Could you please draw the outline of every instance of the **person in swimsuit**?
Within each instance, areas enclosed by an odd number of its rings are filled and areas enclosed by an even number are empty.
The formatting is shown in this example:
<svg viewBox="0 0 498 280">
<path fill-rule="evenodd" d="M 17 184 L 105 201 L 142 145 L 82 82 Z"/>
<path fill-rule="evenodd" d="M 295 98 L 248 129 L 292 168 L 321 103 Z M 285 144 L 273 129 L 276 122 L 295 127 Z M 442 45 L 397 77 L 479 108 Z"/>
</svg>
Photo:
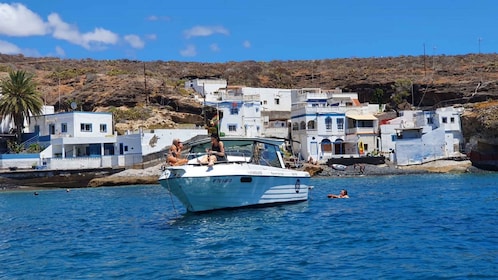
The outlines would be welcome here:
<svg viewBox="0 0 498 280">
<path fill-rule="evenodd" d="M 206 164 L 211 167 L 212 166 L 213 166 L 215 162 L 224 161 L 226 160 L 224 145 L 217 134 L 212 134 L 211 137 L 211 149 L 206 149 L 206 151 L 207 155 L 201 159 L 199 163 L 202 164 Z"/>
<path fill-rule="evenodd" d="M 169 165 L 175 166 L 179 165 L 183 165 L 187 163 L 187 159 L 183 158 L 181 158 L 181 152 L 183 148 L 183 145 L 180 139 L 174 139 L 171 146 L 169 150 L 168 157 L 167 157 Z"/>
</svg>

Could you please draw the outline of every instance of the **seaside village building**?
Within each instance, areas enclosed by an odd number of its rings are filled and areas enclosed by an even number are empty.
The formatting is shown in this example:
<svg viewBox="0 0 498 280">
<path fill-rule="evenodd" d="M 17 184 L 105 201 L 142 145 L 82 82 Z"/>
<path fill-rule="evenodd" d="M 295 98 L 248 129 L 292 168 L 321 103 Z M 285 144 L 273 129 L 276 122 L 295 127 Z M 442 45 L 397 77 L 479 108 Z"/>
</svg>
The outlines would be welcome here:
<svg viewBox="0 0 498 280">
<path fill-rule="evenodd" d="M 291 115 L 293 151 L 299 151 L 302 159 L 325 164 L 329 158 L 352 157 L 364 156 L 377 149 L 380 144 L 380 140 L 378 136 L 378 120 L 373 114 L 379 112 L 379 105 L 361 104 L 358 99 L 357 93 L 352 92 L 344 93 L 341 89 L 325 90 L 318 88 L 305 88 L 292 90 L 292 104 Z"/>
<path fill-rule="evenodd" d="M 258 136 L 284 138 L 288 137 L 288 122 L 290 118 L 291 102 L 291 89 L 269 88 L 257 88 L 238 86 L 228 86 L 226 80 L 220 79 L 201 79 L 197 78 L 189 80 L 185 83 L 185 88 L 193 88 L 201 97 L 196 99 L 200 102 L 204 102 L 205 105 L 217 108 L 223 117 L 219 119 L 219 130 L 222 135 L 231 136 Z"/>
<path fill-rule="evenodd" d="M 185 82 L 185 87 L 194 89 L 198 94 L 197 101 L 216 108 L 223 117 L 218 120 L 220 134 L 228 136 L 256 136 L 288 139 L 293 155 L 301 159 L 325 164 L 329 159 L 363 157 L 380 153 L 398 165 L 420 164 L 432 160 L 461 156 L 464 145 L 460 119 L 463 108 L 440 108 L 435 111 L 402 111 L 399 117 L 384 119 L 379 123 L 378 117 L 385 107 L 376 104 L 360 103 L 356 92 L 344 92 L 340 89 L 324 90 L 317 88 L 287 89 L 228 86 L 226 81 L 221 79 L 192 79 Z M 31 116 L 23 135 L 24 146 L 39 145 L 41 153 L 9 154 L 6 149 L 0 153 L 0 168 L 28 168 L 64 170 L 127 167 L 141 166 L 152 158 L 163 158 L 164 152 L 175 137 L 185 141 L 200 135 L 207 136 L 209 132 L 205 128 L 140 130 L 119 135 L 114 131 L 112 114 L 80 111 L 54 113 L 54 106 L 44 106 L 42 116 Z M 1 122 L 2 139 L 13 139 L 12 122 L 6 118 Z"/>
<path fill-rule="evenodd" d="M 462 157 L 462 152 L 464 149 L 464 139 L 462 134 L 460 117 L 463 112 L 463 108 L 446 107 L 436 109 L 436 111 L 402 111 L 399 117 L 385 121 L 380 125 L 381 145 L 380 149 L 383 154 L 389 157 L 389 159 L 397 165 L 408 165 L 419 164 L 440 159 Z"/>
<path fill-rule="evenodd" d="M 39 153 L 19 154 L 2 154 L 0 160 L 1 168 L 21 168 L 54 169 L 61 170 L 111 168 L 141 166 L 144 160 L 157 158 L 159 162 L 164 160 L 163 154 L 165 149 L 170 146 L 174 138 L 178 138 L 184 141 L 199 135 L 207 135 L 207 129 L 158 129 L 146 131 L 144 130 L 129 132 L 124 135 L 117 135 L 113 127 L 113 118 L 111 113 L 103 112 L 94 112 L 72 111 L 31 117 L 29 127 L 23 136 L 25 148 L 36 143 L 43 150 Z"/>
</svg>

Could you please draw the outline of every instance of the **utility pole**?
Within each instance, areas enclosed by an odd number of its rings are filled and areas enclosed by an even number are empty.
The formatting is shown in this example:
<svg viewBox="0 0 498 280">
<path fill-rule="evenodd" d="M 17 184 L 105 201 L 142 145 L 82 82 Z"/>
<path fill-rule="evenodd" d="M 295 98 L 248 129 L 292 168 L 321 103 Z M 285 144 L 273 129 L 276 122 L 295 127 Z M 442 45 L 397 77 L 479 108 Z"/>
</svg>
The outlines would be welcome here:
<svg viewBox="0 0 498 280">
<path fill-rule="evenodd" d="M 436 68 L 435 65 L 435 54 L 437 47 L 435 46 L 433 46 L 433 64 L 432 68 L 433 66 L 433 70 L 434 72 Z"/>
<path fill-rule="evenodd" d="M 147 88 L 146 73 L 145 61 L 143 64 L 144 81 L 144 89 L 146 96 L 146 105 L 148 105 L 149 101 L 149 96 Z"/>
<path fill-rule="evenodd" d="M 426 57 L 425 42 L 423 45 L 423 52 L 424 68 L 424 77 L 426 77 Z"/>
</svg>

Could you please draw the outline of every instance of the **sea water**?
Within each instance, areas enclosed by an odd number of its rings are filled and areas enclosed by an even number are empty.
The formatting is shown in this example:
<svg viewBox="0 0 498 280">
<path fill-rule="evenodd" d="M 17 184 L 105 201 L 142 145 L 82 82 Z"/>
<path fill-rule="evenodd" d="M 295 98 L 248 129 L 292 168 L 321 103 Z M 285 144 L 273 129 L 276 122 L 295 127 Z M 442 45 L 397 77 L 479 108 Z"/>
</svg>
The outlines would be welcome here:
<svg viewBox="0 0 498 280">
<path fill-rule="evenodd" d="M 0 279 L 201 279 L 445 279 L 498 278 L 498 174 L 474 175 L 470 174 L 446 175 L 408 175 L 346 178 L 342 177 L 318 178 L 311 179 L 314 185 L 309 202 L 265 208 L 231 210 L 199 214 L 187 214 L 178 201 L 159 185 L 73 189 L 67 192 L 62 184 L 62 189 L 39 191 L 37 196 L 32 191 L 0 192 Z M 338 193 L 342 189 L 348 189 L 350 199 L 328 199 L 327 193 Z"/>
</svg>

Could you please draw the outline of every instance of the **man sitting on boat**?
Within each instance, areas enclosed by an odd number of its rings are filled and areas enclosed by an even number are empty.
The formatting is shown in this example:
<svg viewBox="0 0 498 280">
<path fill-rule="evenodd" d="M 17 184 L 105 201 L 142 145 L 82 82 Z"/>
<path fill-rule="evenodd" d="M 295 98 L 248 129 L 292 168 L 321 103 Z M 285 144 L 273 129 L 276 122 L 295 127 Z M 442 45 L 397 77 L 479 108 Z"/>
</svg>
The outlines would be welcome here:
<svg viewBox="0 0 498 280">
<path fill-rule="evenodd" d="M 217 134 L 212 134 L 211 137 L 211 149 L 206 149 L 206 151 L 207 155 L 200 160 L 199 163 L 202 164 L 206 164 L 209 166 L 213 166 L 215 162 L 222 161 L 226 161 L 225 151 L 223 142 L 222 142 Z"/>
<path fill-rule="evenodd" d="M 181 139 L 174 139 L 171 146 L 169 150 L 168 157 L 167 155 L 168 164 L 174 166 L 182 165 L 186 164 L 188 160 L 185 158 L 181 158 L 181 152 L 183 148 L 183 143 L 179 140 Z"/>
</svg>

